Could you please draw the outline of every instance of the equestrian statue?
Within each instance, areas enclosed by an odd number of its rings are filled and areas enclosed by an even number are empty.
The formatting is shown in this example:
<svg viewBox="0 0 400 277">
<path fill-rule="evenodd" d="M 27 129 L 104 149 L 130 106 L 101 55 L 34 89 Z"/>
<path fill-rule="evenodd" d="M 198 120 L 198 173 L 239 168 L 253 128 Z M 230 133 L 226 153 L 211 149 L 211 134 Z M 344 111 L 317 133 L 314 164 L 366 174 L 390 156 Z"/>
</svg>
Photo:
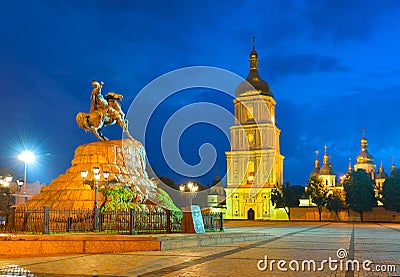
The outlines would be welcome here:
<svg viewBox="0 0 400 277">
<path fill-rule="evenodd" d="M 133 139 L 128 130 L 128 122 L 125 118 L 125 115 L 121 108 L 120 102 L 124 96 L 113 92 L 109 92 L 104 98 L 101 92 L 102 87 L 104 83 L 103 82 L 99 82 L 94 79 L 92 82 L 93 89 L 91 95 L 91 105 L 89 113 L 80 112 L 77 114 L 76 119 L 78 126 L 83 129 L 87 132 L 92 131 L 100 141 L 108 140 L 108 138 L 103 135 L 100 129 L 105 126 L 113 125 L 117 123 L 120 125 L 124 133 L 131 139 Z"/>
</svg>

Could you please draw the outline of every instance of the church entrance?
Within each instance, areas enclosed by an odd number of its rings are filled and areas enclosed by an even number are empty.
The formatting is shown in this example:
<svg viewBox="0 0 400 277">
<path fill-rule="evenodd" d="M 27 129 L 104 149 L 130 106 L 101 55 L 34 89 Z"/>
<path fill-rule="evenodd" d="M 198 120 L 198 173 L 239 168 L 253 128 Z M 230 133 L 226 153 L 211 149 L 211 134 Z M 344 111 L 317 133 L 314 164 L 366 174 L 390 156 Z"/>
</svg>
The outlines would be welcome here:
<svg viewBox="0 0 400 277">
<path fill-rule="evenodd" d="M 250 220 L 254 220 L 255 218 L 255 213 L 253 209 L 251 208 L 250 208 L 247 213 L 247 219 Z"/>
</svg>

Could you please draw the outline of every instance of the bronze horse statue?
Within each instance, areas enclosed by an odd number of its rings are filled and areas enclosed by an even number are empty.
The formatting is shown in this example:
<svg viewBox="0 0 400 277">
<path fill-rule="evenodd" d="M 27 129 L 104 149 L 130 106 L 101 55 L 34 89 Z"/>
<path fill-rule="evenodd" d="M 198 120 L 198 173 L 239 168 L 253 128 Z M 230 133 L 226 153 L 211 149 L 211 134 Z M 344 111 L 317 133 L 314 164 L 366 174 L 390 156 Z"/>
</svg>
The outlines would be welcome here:
<svg viewBox="0 0 400 277">
<path fill-rule="evenodd" d="M 104 99 L 101 93 L 103 82 L 99 83 L 94 79 L 92 83 L 94 88 L 91 95 L 92 103 L 91 108 L 89 113 L 79 112 L 76 117 L 76 120 L 79 127 L 83 129 L 87 132 L 92 131 L 100 141 L 108 140 L 108 138 L 103 135 L 100 129 L 105 126 L 109 126 L 118 123 L 121 127 L 124 133 L 131 139 L 133 139 L 128 130 L 128 122 L 125 118 L 125 115 L 121 108 L 120 102 L 123 97 L 121 94 L 117 94 L 113 92 L 109 92 Z"/>
</svg>

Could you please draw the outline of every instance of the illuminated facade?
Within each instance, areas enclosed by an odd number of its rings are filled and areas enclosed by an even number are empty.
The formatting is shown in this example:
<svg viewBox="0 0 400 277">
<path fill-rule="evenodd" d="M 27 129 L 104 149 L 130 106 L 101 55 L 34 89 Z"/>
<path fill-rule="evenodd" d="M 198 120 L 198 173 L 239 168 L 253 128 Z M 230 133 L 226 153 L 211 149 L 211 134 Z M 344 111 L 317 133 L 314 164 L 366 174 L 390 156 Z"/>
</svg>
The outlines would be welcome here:
<svg viewBox="0 0 400 277">
<path fill-rule="evenodd" d="M 375 194 L 377 198 L 382 190 L 383 184 L 388 176 L 384 170 L 382 163 L 382 161 L 377 172 L 373 157 L 368 151 L 368 141 L 364 135 L 364 129 L 360 142 L 360 146 L 361 150 L 359 154 L 356 158 L 356 162 L 353 167 L 349 158 L 349 164 L 347 174 L 349 174 L 353 171 L 361 170 L 365 170 L 371 177 L 375 183 Z M 325 145 L 324 164 L 321 169 L 319 165 L 318 155 L 318 151 L 316 151 L 317 156 L 314 165 L 314 169 L 311 174 L 317 174 L 327 186 L 331 190 L 338 188 L 343 189 L 342 185 L 336 183 L 336 176 L 333 172 L 332 166 L 329 162 L 329 158 L 326 152 L 326 147 Z M 392 164 L 390 170 L 391 174 L 396 167 L 394 163 L 394 159 L 392 159 Z M 383 203 L 378 202 L 378 206 Z"/>
<path fill-rule="evenodd" d="M 361 146 L 361 150 L 360 154 L 356 157 L 356 163 L 354 166 L 354 170 L 356 171 L 360 169 L 362 169 L 371 174 L 371 178 L 375 180 L 376 168 L 376 164 L 374 163 L 374 159 L 372 155 L 368 152 L 368 142 L 364 135 L 364 131 L 363 130 L 363 135 L 360 142 Z"/>
<path fill-rule="evenodd" d="M 219 176 L 217 172 L 214 180 L 211 185 L 211 187 L 207 196 L 207 201 L 208 205 L 207 205 L 211 210 L 213 212 L 221 212 L 226 213 L 226 197 L 222 182 L 221 181 Z"/>
<path fill-rule="evenodd" d="M 385 172 L 383 167 L 382 162 L 381 162 L 378 173 L 376 174 L 375 181 L 375 191 L 377 196 L 377 193 L 382 191 L 383 184 L 386 179 L 388 176 Z"/>
<path fill-rule="evenodd" d="M 283 157 L 280 153 L 280 145 L 279 140 L 280 132 L 275 123 L 275 107 L 276 103 L 269 85 L 258 74 L 258 55 L 254 46 L 250 54 L 250 68 L 248 76 L 236 89 L 236 97 L 234 103 L 235 123 L 230 129 L 231 139 L 231 150 L 226 153 L 228 170 L 227 174 L 226 201 L 227 208 L 226 219 L 283 219 L 287 218 L 285 212 L 279 210 L 275 210 L 270 201 L 271 191 L 274 187 L 282 185 L 283 181 Z"/>
<path fill-rule="evenodd" d="M 337 189 L 337 179 L 335 174 L 334 173 L 333 169 L 332 164 L 329 163 L 329 157 L 327 154 L 327 146 L 324 146 L 323 166 L 320 169 L 318 155 L 318 151 L 316 151 L 316 158 L 314 164 L 314 169 L 311 174 L 315 174 L 321 178 L 323 184 L 331 191 L 333 191 L 336 187 Z"/>
<path fill-rule="evenodd" d="M 383 184 L 388 176 L 384 170 L 383 166 L 381 162 L 378 172 L 376 172 L 376 165 L 373 158 L 371 154 L 369 154 L 367 150 L 368 142 L 364 135 L 364 129 L 363 132 L 363 136 L 361 140 L 361 153 L 357 157 L 357 162 L 354 166 L 354 170 L 362 169 L 366 171 L 371 174 L 371 178 L 375 181 L 375 195 L 377 198 L 382 191 Z M 394 159 L 392 159 L 392 163 L 390 173 L 396 168 L 394 164 Z M 378 205 L 383 205 L 379 200 L 378 201 Z"/>
</svg>

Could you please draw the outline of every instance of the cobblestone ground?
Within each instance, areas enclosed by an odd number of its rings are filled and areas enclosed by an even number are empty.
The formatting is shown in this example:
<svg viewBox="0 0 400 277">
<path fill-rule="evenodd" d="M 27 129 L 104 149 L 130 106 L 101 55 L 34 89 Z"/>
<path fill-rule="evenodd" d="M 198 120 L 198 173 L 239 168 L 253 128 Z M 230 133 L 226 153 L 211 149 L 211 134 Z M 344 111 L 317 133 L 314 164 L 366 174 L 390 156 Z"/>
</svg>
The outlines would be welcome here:
<svg viewBox="0 0 400 277">
<path fill-rule="evenodd" d="M 227 223 L 226 232 L 265 232 L 270 235 L 264 241 L 255 241 L 210 247 L 202 247 L 171 251 L 153 252 L 142 252 L 122 254 L 82 255 L 51 257 L 40 257 L 9 259 L 0 259 L 0 265 L 3 269 L 3 276 L 17 276 L 5 274 L 7 267 L 14 265 L 29 271 L 33 274 L 24 276 L 55 276 L 59 277 L 68 276 L 176 276 L 184 277 L 207 276 L 312 276 L 400 276 L 400 225 L 391 224 L 343 223 L 266 223 L 242 221 L 234 223 Z M 346 263 L 349 268 L 354 264 L 355 270 L 346 270 Z M 377 271 L 386 268 L 385 272 Z M 285 271 L 279 270 L 278 265 Z M 359 264 L 358 271 L 356 260 Z"/>
</svg>

